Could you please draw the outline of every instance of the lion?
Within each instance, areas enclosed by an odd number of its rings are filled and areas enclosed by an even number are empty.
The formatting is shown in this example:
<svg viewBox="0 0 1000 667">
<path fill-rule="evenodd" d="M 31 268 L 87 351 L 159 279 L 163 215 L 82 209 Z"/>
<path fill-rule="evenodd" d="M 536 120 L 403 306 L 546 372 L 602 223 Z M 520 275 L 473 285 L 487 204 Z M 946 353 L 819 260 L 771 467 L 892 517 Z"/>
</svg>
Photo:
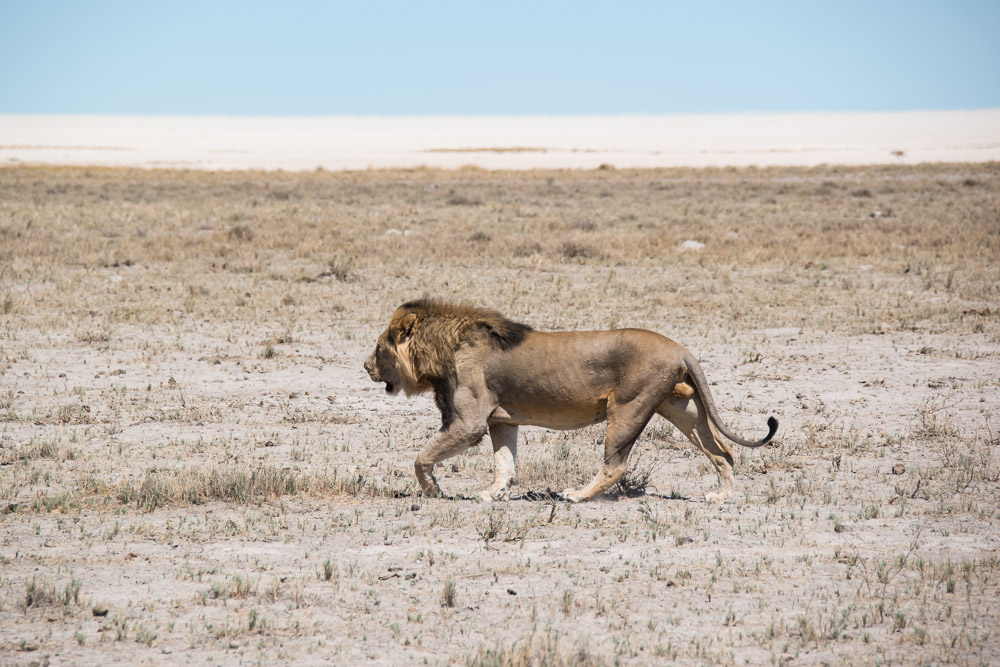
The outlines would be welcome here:
<svg viewBox="0 0 1000 667">
<path fill-rule="evenodd" d="M 441 429 L 417 457 L 413 468 L 423 493 L 434 497 L 442 494 L 433 472 L 433 466 L 468 449 L 489 433 L 494 453 L 494 482 L 479 495 L 483 501 L 508 500 L 515 473 L 518 426 L 530 425 L 569 431 L 607 421 L 603 467 L 584 488 L 563 490 L 561 497 L 572 502 L 587 501 L 604 493 L 622 477 L 636 439 L 655 413 L 672 422 L 711 462 L 719 478 L 716 492 L 705 494 L 706 501 L 720 503 L 732 499 L 734 457 L 731 448 L 718 434 L 744 447 L 760 447 L 770 442 L 779 425 L 773 416 L 768 419 L 768 435 L 752 442 L 733 434 L 721 421 L 702 368 L 693 355 L 681 345 L 657 333 L 641 329 L 571 332 L 543 332 L 513 321 L 492 310 L 426 298 L 406 302 L 397 309 L 363 366 L 373 381 L 385 384 L 387 393 L 414 395 L 432 390 L 442 421 Z"/>
</svg>

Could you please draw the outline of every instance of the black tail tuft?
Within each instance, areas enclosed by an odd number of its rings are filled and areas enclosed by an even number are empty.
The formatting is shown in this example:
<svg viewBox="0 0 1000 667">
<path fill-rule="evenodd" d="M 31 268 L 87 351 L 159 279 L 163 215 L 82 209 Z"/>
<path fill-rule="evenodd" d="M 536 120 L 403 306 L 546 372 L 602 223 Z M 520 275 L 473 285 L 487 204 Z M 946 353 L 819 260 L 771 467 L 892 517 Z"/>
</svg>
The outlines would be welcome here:
<svg viewBox="0 0 1000 667">
<path fill-rule="evenodd" d="M 778 426 L 778 421 L 772 416 L 768 418 L 767 424 L 769 429 L 768 435 L 762 440 L 761 444 L 765 444 L 771 440 L 775 434 L 777 430 Z"/>
</svg>

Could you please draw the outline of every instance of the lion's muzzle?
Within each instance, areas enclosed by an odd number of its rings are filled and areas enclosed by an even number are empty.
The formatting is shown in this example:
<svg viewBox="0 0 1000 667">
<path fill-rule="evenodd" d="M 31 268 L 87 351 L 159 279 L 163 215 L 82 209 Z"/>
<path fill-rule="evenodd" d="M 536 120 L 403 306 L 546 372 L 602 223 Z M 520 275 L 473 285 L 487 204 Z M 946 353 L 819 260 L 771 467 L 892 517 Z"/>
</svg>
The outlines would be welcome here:
<svg viewBox="0 0 1000 667">
<path fill-rule="evenodd" d="M 375 362 L 375 355 L 373 354 L 368 357 L 364 363 L 364 368 L 374 382 L 383 382 Z"/>
<path fill-rule="evenodd" d="M 391 382 L 383 378 L 380 373 L 375 360 L 375 355 L 374 353 L 368 357 L 364 363 L 364 368 L 369 375 L 372 381 L 377 382 L 384 382 L 386 386 L 385 387 L 387 393 L 392 394 L 395 390 L 395 385 Z"/>
</svg>

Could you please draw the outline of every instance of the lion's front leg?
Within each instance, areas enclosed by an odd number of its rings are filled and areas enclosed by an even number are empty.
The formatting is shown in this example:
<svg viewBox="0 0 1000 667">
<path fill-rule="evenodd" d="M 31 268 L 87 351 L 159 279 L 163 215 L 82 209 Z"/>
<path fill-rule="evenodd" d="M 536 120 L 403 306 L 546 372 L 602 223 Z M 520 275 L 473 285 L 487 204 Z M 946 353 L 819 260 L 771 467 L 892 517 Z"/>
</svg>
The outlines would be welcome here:
<svg viewBox="0 0 1000 667">
<path fill-rule="evenodd" d="M 442 495 L 440 487 L 432 471 L 433 464 L 427 465 L 422 463 L 419 455 L 415 465 L 415 473 L 419 484 L 423 493 L 429 497 L 438 497 Z"/>
<path fill-rule="evenodd" d="M 434 465 L 442 461 L 457 455 L 474 445 L 486 434 L 486 424 L 470 427 L 454 422 L 448 429 L 439 433 L 432 442 L 419 453 L 414 464 L 415 473 L 422 490 L 427 496 L 436 497 L 442 495 L 440 488 L 432 472 Z"/>
<path fill-rule="evenodd" d="M 487 502 L 501 500 L 510 500 L 510 488 L 515 475 L 518 426 L 511 424 L 494 423 L 488 426 L 494 453 L 494 483 L 480 494 L 480 498 Z"/>
</svg>

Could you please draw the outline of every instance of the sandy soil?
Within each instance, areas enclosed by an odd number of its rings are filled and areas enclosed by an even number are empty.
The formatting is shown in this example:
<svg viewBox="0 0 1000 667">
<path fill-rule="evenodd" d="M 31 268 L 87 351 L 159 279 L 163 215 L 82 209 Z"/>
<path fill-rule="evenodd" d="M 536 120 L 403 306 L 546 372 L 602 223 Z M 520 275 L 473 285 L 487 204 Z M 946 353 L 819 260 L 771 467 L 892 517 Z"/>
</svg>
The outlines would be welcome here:
<svg viewBox="0 0 1000 667">
<path fill-rule="evenodd" d="M 860 168 L 505 172 L 424 170 L 289 174 L 36 168 L 0 169 L 0 660 L 12 664 L 250 663 L 499 664 L 994 664 L 1000 661 L 1000 509 L 1000 317 L 1000 171 L 995 164 Z M 499 309 L 546 330 L 646 326 L 683 342 L 701 358 L 723 416 L 736 431 L 757 437 L 771 413 L 782 423 L 773 447 L 739 451 L 734 501 L 715 507 L 700 500 L 715 483 L 708 464 L 663 420 L 650 425 L 637 447 L 632 476 L 645 491 L 568 506 L 547 493 L 589 479 L 599 466 L 602 428 L 567 433 L 522 428 L 515 498 L 490 506 L 468 499 L 492 479 L 488 443 L 450 461 L 437 473 L 448 500 L 417 496 L 411 462 L 441 423 L 430 398 L 387 397 L 360 367 L 395 304 L 423 293 L 454 297 Z"/>
<path fill-rule="evenodd" d="M 288 118 L 45 116 L 0 115 L 0 163 L 234 169 L 332 170 L 429 166 L 452 169 L 469 164 L 491 169 L 595 168 L 604 163 L 619 167 L 732 166 L 910 164 L 933 162 L 976 162 L 1000 160 L 1000 110 L 928 112 L 676 115 L 672 116 Z"/>
</svg>

